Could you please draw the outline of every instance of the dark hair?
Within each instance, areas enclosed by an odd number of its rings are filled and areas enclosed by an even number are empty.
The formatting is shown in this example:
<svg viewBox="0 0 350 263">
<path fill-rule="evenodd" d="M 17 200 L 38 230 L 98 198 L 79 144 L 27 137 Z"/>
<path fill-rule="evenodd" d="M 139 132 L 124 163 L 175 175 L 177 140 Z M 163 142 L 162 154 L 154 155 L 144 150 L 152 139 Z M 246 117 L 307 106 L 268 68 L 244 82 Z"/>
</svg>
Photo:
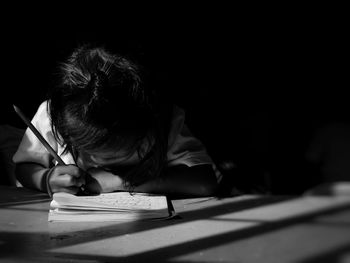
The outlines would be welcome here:
<svg viewBox="0 0 350 263">
<path fill-rule="evenodd" d="M 74 155 L 80 151 L 85 151 L 109 148 L 123 149 L 131 153 L 137 150 L 141 163 L 131 172 L 123 175 L 127 185 L 132 187 L 160 174 L 166 160 L 167 138 L 170 111 L 161 109 L 153 90 L 140 79 L 142 75 L 139 67 L 128 59 L 122 56 L 110 53 L 103 47 L 92 48 L 85 45 L 76 49 L 65 63 L 61 64 L 58 82 L 49 93 L 49 111 L 51 118 L 51 123 L 55 138 L 64 145 L 65 151 L 69 151 Z M 147 152 L 143 152 L 141 147 L 146 140 L 151 147 Z"/>
</svg>

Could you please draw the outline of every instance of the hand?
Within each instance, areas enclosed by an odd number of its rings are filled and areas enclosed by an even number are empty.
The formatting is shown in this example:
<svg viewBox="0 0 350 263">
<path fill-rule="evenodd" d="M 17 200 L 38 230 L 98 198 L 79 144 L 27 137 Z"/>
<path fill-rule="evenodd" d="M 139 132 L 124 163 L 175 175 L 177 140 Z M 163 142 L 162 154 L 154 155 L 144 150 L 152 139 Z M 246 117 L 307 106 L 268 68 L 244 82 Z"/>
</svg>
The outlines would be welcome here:
<svg viewBox="0 0 350 263">
<path fill-rule="evenodd" d="M 72 194 L 76 194 L 79 190 L 82 185 L 85 184 L 85 172 L 81 169 L 75 165 L 58 165 L 54 167 L 49 171 L 49 183 L 52 193 L 57 192 L 67 192 Z"/>
<path fill-rule="evenodd" d="M 88 176 L 87 180 L 86 181 L 86 188 L 89 192 L 97 194 L 99 193 L 106 192 L 111 192 L 119 190 L 126 190 L 124 186 L 123 180 L 118 176 L 107 171 L 101 168 L 91 168 L 87 170 Z"/>
</svg>

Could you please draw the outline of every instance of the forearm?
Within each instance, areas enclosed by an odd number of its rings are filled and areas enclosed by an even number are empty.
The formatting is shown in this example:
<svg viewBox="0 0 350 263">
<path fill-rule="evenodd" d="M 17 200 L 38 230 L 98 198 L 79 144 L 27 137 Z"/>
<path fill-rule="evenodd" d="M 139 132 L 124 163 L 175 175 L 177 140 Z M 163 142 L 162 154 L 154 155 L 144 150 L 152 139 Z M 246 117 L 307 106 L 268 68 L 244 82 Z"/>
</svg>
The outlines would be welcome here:
<svg viewBox="0 0 350 263">
<path fill-rule="evenodd" d="M 21 184 L 25 187 L 42 191 L 43 192 L 47 192 L 46 185 L 46 176 L 49 169 L 44 167 L 39 164 L 33 163 L 17 163 L 15 167 L 15 171 L 16 177 Z"/>
<path fill-rule="evenodd" d="M 168 168 L 162 176 L 153 180 L 147 182 L 141 185 L 136 187 L 134 190 L 138 192 L 146 192 L 151 193 L 166 194 L 174 196 L 210 196 L 215 194 L 218 186 L 214 171 L 210 165 L 200 165 L 192 167 L 183 166 L 179 166 Z"/>
</svg>

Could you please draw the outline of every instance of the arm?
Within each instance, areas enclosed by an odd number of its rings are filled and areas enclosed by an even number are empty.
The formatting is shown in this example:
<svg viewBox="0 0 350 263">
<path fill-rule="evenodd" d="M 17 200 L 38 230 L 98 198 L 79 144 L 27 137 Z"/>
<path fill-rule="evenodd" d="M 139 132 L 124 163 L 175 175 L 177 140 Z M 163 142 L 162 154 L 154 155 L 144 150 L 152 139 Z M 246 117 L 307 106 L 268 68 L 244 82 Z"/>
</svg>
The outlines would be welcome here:
<svg viewBox="0 0 350 263">
<path fill-rule="evenodd" d="M 175 196 L 209 196 L 215 194 L 218 186 L 214 171 L 210 165 L 199 165 L 191 167 L 188 167 L 184 165 L 178 165 L 167 169 L 162 176 L 147 182 L 134 188 L 135 192 L 143 192 L 159 194 L 165 194 Z M 120 177 L 101 169 L 93 168 L 88 171 L 94 179 L 94 183 L 89 185 L 88 189 L 93 192 L 110 192 L 120 190 L 126 190 Z"/>
<path fill-rule="evenodd" d="M 43 192 L 47 192 L 46 183 L 46 177 L 49 170 L 49 169 L 39 164 L 35 163 L 31 163 L 27 162 L 29 163 L 17 163 L 15 167 L 15 171 L 16 177 L 21 184 L 25 187 L 32 189 L 38 190 Z"/>
<path fill-rule="evenodd" d="M 17 163 L 15 170 L 16 176 L 23 186 L 29 188 L 39 190 L 43 192 L 49 192 L 49 189 L 47 189 L 47 180 L 52 193 L 61 191 L 76 194 L 81 186 L 85 183 L 85 172 L 76 166 L 74 165 L 58 165 L 51 168 L 47 168 L 39 164 L 35 163 Z"/>
</svg>

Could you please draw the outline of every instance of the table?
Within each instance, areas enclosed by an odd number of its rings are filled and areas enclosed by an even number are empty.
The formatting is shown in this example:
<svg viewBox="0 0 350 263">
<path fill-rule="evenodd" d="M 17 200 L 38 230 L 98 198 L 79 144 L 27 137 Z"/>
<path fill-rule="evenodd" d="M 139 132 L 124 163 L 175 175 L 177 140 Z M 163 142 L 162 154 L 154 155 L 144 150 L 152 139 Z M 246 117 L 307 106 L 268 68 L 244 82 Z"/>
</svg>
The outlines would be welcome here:
<svg viewBox="0 0 350 263">
<path fill-rule="evenodd" d="M 224 198 L 212 197 L 172 200 L 178 215 L 174 218 L 162 221 L 130 222 L 86 223 L 48 222 L 49 200 L 48 195 L 23 188 L 7 187 L 2 186 L 0 190 L 0 262 L 205 262 L 297 262 L 301 263 L 324 262 L 350 262 L 350 196 L 270 196 L 248 195 Z"/>
</svg>

